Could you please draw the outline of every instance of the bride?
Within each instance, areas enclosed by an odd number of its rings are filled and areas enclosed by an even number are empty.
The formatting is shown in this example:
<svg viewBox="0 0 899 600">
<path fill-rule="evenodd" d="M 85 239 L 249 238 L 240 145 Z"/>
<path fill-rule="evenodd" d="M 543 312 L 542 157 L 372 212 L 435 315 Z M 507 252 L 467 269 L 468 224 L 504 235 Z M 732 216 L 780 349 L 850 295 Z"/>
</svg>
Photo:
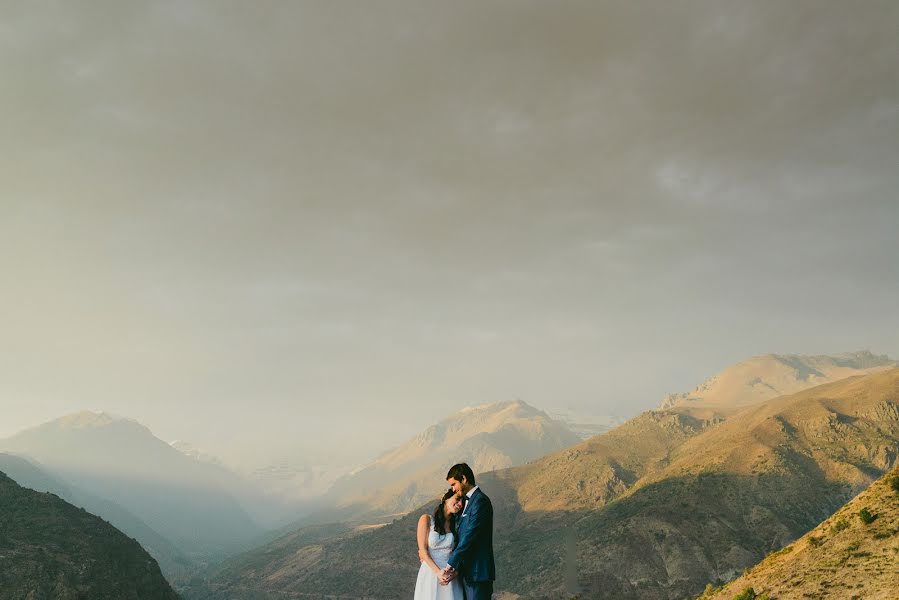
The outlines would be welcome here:
<svg viewBox="0 0 899 600">
<path fill-rule="evenodd" d="M 418 521 L 417 538 L 421 564 L 415 588 L 414 600 L 463 600 L 463 590 L 458 578 L 452 580 L 446 585 L 441 583 L 442 572 L 456 543 L 455 526 L 456 515 L 462 510 L 463 504 L 461 497 L 450 488 L 443 496 L 433 515 L 423 514 Z"/>
</svg>

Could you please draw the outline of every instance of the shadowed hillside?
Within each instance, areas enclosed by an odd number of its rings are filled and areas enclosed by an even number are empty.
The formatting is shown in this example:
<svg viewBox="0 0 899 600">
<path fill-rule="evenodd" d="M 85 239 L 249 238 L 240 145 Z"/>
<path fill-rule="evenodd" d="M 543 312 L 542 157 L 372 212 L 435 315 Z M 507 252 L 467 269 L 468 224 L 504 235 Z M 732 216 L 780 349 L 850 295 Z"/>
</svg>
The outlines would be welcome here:
<svg viewBox="0 0 899 600">
<path fill-rule="evenodd" d="M 188 574 L 195 566 L 174 545 L 121 506 L 113 502 L 103 499 L 62 481 L 48 473 L 40 466 L 24 458 L 0 452 L 0 470 L 22 487 L 41 492 L 51 492 L 71 504 L 99 516 L 127 535 L 138 540 L 141 545 L 159 564 L 166 577 L 173 581 Z"/>
<path fill-rule="evenodd" d="M 703 600 L 719 599 L 728 600 L 750 588 L 758 595 L 767 594 L 773 600 L 798 597 L 831 598 L 862 598 L 874 600 L 894 600 L 899 592 L 899 480 L 899 466 L 876 482 L 810 532 L 792 544 L 779 550 L 735 580 L 719 589 L 703 594 Z"/>
<path fill-rule="evenodd" d="M 525 598 L 567 599 L 579 592 L 584 598 L 680 598 L 701 593 L 707 582 L 730 580 L 768 554 L 801 536 L 894 465 L 899 451 L 899 368 L 829 384 L 748 408 L 723 422 L 703 422 L 677 412 L 651 411 L 604 435 L 523 466 L 482 475 L 478 481 L 495 502 L 496 518 L 497 589 Z M 412 589 L 418 564 L 415 554 L 414 529 L 418 513 L 433 508 L 429 505 L 377 530 L 280 548 L 262 569 L 244 569 L 239 558 L 230 563 L 226 572 L 212 578 L 203 597 L 226 598 L 238 589 L 278 598 L 279 592 L 323 592 L 353 598 L 402 598 Z M 360 573 L 378 573 L 378 577 L 359 577 Z"/>
<path fill-rule="evenodd" d="M 114 598 L 122 600 L 174 600 L 178 597 L 163 577 L 157 564 L 136 541 L 127 537 L 103 520 L 71 505 L 54 495 L 22 488 L 4 474 L 0 472 L 0 599 L 71 600 L 86 598 Z"/>
</svg>

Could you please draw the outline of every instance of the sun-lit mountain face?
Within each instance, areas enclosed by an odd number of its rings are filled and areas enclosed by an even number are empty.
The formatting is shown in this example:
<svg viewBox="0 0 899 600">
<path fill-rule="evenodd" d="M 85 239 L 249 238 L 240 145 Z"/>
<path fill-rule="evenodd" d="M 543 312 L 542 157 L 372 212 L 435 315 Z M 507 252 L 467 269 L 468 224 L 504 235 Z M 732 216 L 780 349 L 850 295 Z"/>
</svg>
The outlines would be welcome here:
<svg viewBox="0 0 899 600">
<path fill-rule="evenodd" d="M 445 474 L 452 464 L 465 461 L 478 473 L 518 465 L 579 442 L 578 436 L 562 423 L 552 419 L 545 413 L 521 401 L 511 401 L 466 408 L 436 424 L 352 474 L 337 481 L 329 493 L 339 507 L 348 507 L 350 513 L 375 515 L 380 514 L 403 513 L 440 494 L 446 487 Z"/>
<path fill-rule="evenodd" d="M 747 409 L 685 441 L 672 450 L 662 466 L 635 483 L 612 504 L 570 523 L 577 537 L 579 584 L 588 597 L 603 590 L 614 590 L 612 597 L 641 598 L 645 592 L 672 598 L 701 592 L 706 582 L 731 579 L 755 562 L 805 533 L 853 495 L 895 465 L 899 451 L 899 368 L 847 379 L 775 399 Z"/>
<path fill-rule="evenodd" d="M 809 388 L 855 375 L 861 375 L 893 368 L 898 364 L 885 355 L 874 355 L 868 350 L 831 356 L 825 355 L 808 356 L 771 354 L 754 357 L 727 368 L 705 381 L 689 392 L 667 395 L 659 409 L 681 409 L 706 418 L 715 414 L 724 414 L 783 395 L 792 394 Z"/>
</svg>

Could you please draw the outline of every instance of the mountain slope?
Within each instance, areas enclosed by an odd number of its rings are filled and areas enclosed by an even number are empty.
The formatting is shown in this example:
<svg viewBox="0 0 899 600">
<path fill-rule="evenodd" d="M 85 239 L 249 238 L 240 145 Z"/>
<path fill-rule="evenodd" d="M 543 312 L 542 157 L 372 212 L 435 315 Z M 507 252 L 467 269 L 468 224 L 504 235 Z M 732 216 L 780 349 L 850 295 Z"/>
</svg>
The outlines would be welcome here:
<svg viewBox="0 0 899 600">
<path fill-rule="evenodd" d="M 239 504 L 223 487 L 220 467 L 191 459 L 157 438 L 145 427 L 136 422 L 101 413 L 81 412 L 41 425 L 0 441 L 0 449 L 36 460 L 53 474 L 90 494 L 121 506 L 173 543 L 192 559 L 204 560 L 221 556 L 240 549 L 262 532 Z"/>
<path fill-rule="evenodd" d="M 796 393 L 805 389 L 857 375 L 863 375 L 896 367 L 897 363 L 885 355 L 878 356 L 866 351 L 830 356 L 781 355 L 771 354 L 754 357 L 727 368 L 705 381 L 690 392 L 668 395 L 659 409 L 681 408 L 707 418 L 712 414 L 724 414 L 780 396 Z"/>
<path fill-rule="evenodd" d="M 50 492 L 70 502 L 74 495 L 71 486 L 52 475 L 32 461 L 22 457 L 0 451 L 0 470 L 20 486 L 40 492 Z"/>
<path fill-rule="evenodd" d="M 487 471 L 518 465 L 546 454 L 577 443 L 580 439 L 564 425 L 551 419 L 543 412 L 519 400 L 468 408 L 440 422 L 351 475 L 337 481 L 327 496 L 348 515 L 385 515 L 407 512 L 445 489 L 445 473 L 452 464 L 465 461 L 477 471 Z"/>
<path fill-rule="evenodd" d="M 173 600 L 178 597 L 163 577 L 157 564 L 138 544 L 101 519 L 69 504 L 52 494 L 35 492 L 21 487 L 0 472 L 0 599 L 64 600 L 82 598 L 152 599 Z"/>
<path fill-rule="evenodd" d="M 894 599 L 899 589 L 899 474 L 898 467 L 869 487 L 810 532 L 792 544 L 771 555 L 740 577 L 719 589 L 703 595 L 703 599 L 730 599 L 748 588 L 760 595 L 764 593 L 775 599 L 793 597 Z"/>
<path fill-rule="evenodd" d="M 520 467 L 484 474 L 477 481 L 493 500 L 496 514 L 495 533 L 498 577 L 497 589 L 524 598 L 567 599 L 578 593 L 587 598 L 679 598 L 700 593 L 708 581 L 727 581 L 775 550 L 804 534 L 896 463 L 899 452 L 899 368 L 821 386 L 746 409 L 721 422 L 700 421 L 677 411 L 651 411 L 604 435 Z M 417 515 L 432 508 L 429 502 L 406 516 L 375 530 L 272 550 L 264 578 L 234 562 L 227 573 L 227 585 L 273 598 L 286 590 L 372 598 L 398 598 L 413 585 L 418 564 L 414 542 Z M 212 578 L 213 598 L 230 598 L 223 579 Z"/>
<path fill-rule="evenodd" d="M 0 452 L 0 470 L 22 487 L 40 492 L 51 492 L 71 504 L 99 516 L 127 535 L 138 540 L 141 545 L 159 564 L 165 576 L 172 581 L 188 574 L 194 566 L 173 544 L 155 531 L 138 518 L 116 503 L 96 496 L 64 482 L 50 474 L 42 467 L 24 458 Z"/>
</svg>

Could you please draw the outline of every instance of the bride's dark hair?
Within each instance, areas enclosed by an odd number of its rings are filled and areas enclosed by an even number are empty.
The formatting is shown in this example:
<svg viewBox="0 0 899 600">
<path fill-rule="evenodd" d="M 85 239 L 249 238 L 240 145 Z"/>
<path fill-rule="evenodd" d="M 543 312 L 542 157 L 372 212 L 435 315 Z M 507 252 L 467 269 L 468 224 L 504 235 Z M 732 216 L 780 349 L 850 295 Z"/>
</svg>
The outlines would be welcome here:
<svg viewBox="0 0 899 600">
<path fill-rule="evenodd" d="M 435 530 L 440 534 L 444 534 L 446 521 L 444 505 L 448 499 L 455 495 L 454 489 L 450 488 L 444 494 L 433 515 L 433 525 Z M 450 531 L 455 534 L 456 529 L 455 524 L 456 519 L 454 514 L 450 514 Z"/>
</svg>

